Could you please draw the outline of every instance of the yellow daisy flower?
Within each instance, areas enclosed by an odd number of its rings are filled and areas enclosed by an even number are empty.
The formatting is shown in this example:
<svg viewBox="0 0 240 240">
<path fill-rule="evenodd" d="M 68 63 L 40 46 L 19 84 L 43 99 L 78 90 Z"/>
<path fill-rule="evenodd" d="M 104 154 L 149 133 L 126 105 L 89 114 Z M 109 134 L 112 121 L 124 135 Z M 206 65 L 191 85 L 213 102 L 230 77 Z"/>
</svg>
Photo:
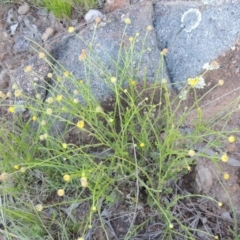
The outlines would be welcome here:
<svg viewBox="0 0 240 240">
<path fill-rule="evenodd" d="M 57 192 L 58 196 L 64 196 L 65 192 L 64 189 L 59 189 Z"/>
<path fill-rule="evenodd" d="M 81 129 L 84 128 L 85 123 L 83 122 L 85 121 L 81 120 L 77 122 L 77 127 Z"/>
<path fill-rule="evenodd" d="M 14 113 L 15 112 L 15 108 L 12 106 L 11 105 L 8 109 L 8 110 L 10 113 Z"/>
<path fill-rule="evenodd" d="M 131 19 L 129 18 L 125 18 L 125 20 L 124 20 L 126 24 L 131 24 Z"/>
<path fill-rule="evenodd" d="M 229 158 L 228 157 L 226 153 L 222 155 L 221 158 L 221 159 L 223 162 L 227 162 Z"/>
<path fill-rule="evenodd" d="M 231 143 L 235 142 L 236 139 L 232 134 L 228 139 L 229 142 Z"/>
<path fill-rule="evenodd" d="M 31 71 L 32 71 L 32 66 L 29 65 L 25 67 L 24 72 L 27 73 Z"/>
<path fill-rule="evenodd" d="M 68 32 L 71 33 L 73 33 L 75 29 L 74 30 L 74 26 L 73 28 L 72 26 L 68 28 Z"/>
</svg>

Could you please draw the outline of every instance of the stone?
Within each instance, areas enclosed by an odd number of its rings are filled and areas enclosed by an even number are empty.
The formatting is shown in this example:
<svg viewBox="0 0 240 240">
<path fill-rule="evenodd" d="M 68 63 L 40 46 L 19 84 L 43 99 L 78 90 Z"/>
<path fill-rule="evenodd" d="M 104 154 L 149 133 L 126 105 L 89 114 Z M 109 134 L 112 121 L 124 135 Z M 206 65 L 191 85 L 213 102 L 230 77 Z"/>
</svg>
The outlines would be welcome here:
<svg viewBox="0 0 240 240">
<path fill-rule="evenodd" d="M 153 14 L 153 8 L 151 2 L 146 1 L 135 5 L 127 9 L 111 13 L 107 17 L 106 22 L 100 22 L 95 30 L 96 23 L 91 24 L 85 29 L 80 31 L 78 35 L 71 36 L 51 52 L 53 56 L 61 66 L 63 66 L 69 72 L 73 74 L 76 79 L 82 79 L 90 84 L 91 91 L 96 100 L 101 102 L 105 101 L 113 94 L 113 90 L 110 86 L 110 77 L 118 76 L 118 82 L 122 82 L 123 85 L 126 85 L 126 78 L 128 78 L 128 72 L 132 71 L 131 76 L 137 83 L 146 79 L 149 83 L 157 81 L 160 82 L 164 78 L 169 79 L 165 68 L 161 69 L 159 74 L 159 70 L 161 59 L 157 44 L 156 36 L 154 30 L 148 32 L 147 27 L 153 24 L 152 20 Z M 69 95 L 68 98 L 73 96 L 73 92 L 76 86 L 74 81 L 65 81 L 64 85 Z M 126 52 L 130 50 L 131 44 L 130 37 L 135 38 L 134 56 L 133 59 L 126 59 Z M 55 81 L 52 86 L 51 95 L 60 94 L 62 85 Z M 91 59 L 92 66 L 86 68 L 83 61 L 78 60 L 81 54 Z M 80 104 L 86 103 L 81 94 L 75 95 Z M 126 28 L 125 20 L 126 16 L 131 16 L 131 23 Z M 54 71 L 59 71 L 59 67 L 57 64 Z M 141 58 L 139 55 L 141 51 L 145 51 Z M 89 72 L 91 76 L 87 76 L 90 67 L 93 71 Z M 119 54 L 120 44 L 123 52 Z M 125 27 L 125 36 L 122 35 Z M 119 67 L 116 69 L 116 61 Z M 129 61 L 129 65 L 123 65 Z M 142 15 L 138 15 L 140 10 Z M 144 15 L 144 18 L 140 17 Z M 94 32 L 94 41 L 93 39 Z"/>
<path fill-rule="evenodd" d="M 15 43 L 14 44 L 13 48 L 15 53 L 19 53 L 28 51 L 30 46 L 30 42 L 27 40 L 23 34 L 17 34 L 19 35 L 15 35 L 14 40 Z"/>
<path fill-rule="evenodd" d="M 142 4 L 136 5 L 124 11 L 123 10 L 116 13 L 109 14 L 106 22 L 105 22 L 96 29 L 95 37 L 90 50 L 88 50 L 88 44 L 92 39 L 93 31 L 90 30 L 91 26 L 79 32 L 79 36 L 70 37 L 67 42 L 52 51 L 53 55 L 60 64 L 62 65 L 78 79 L 86 79 L 83 61 L 79 61 L 79 56 L 84 48 L 86 50 L 88 55 L 95 59 L 98 63 L 107 68 L 106 72 L 96 72 L 91 78 L 91 84 L 94 96 L 99 100 L 104 101 L 112 92 L 105 82 L 107 77 L 116 76 L 116 68 L 113 60 L 117 61 L 121 41 L 123 41 L 122 50 L 128 50 L 131 44 L 129 40 L 131 36 L 135 37 L 135 33 L 139 33 L 139 37 L 136 37 L 135 49 L 136 53 L 132 63 L 135 69 L 135 80 L 143 80 L 145 74 L 148 82 L 153 82 L 157 76 L 157 69 L 159 68 L 160 56 L 157 45 L 156 36 L 154 31 L 147 32 L 147 27 L 152 24 L 152 18 L 153 10 L 151 2 L 143 2 Z M 142 49 L 142 43 L 147 33 L 148 34 L 145 44 L 146 54 L 143 54 L 141 66 L 137 69 L 137 63 L 139 59 L 137 55 Z M 125 25 L 122 15 L 127 15 L 131 16 L 131 24 L 128 25 L 124 37 L 122 36 Z M 141 9 L 143 15 L 146 17 L 143 20 L 138 14 Z M 162 78 L 168 78 L 166 71 L 165 71 Z M 74 90 L 68 89 L 71 93 Z M 71 86 L 68 84 L 67 89 Z M 122 60 L 119 64 L 123 64 Z"/>
<path fill-rule="evenodd" d="M 41 41 L 46 41 L 47 40 L 54 35 L 55 31 L 53 28 L 50 27 L 46 29 L 44 33 L 43 32 L 41 39 L 43 40 Z"/>
<path fill-rule="evenodd" d="M 11 85 L 16 84 L 21 90 L 24 95 L 28 96 L 29 99 L 35 99 L 36 94 L 40 94 L 42 102 L 45 97 L 47 89 L 47 83 L 44 79 L 44 78 L 48 73 L 50 71 L 50 67 L 44 60 L 40 59 L 36 56 L 35 56 L 26 61 L 25 64 L 14 70 L 12 70 L 10 75 L 11 81 Z M 24 70 L 26 66 L 32 66 L 32 71 L 27 73 L 26 74 Z M 28 100 L 29 101 L 31 100 L 24 99 L 24 102 L 22 102 L 22 105 L 26 105 Z M 21 96 L 20 99 L 21 101 Z"/>
<path fill-rule="evenodd" d="M 213 182 L 213 177 L 211 172 L 208 168 L 203 166 L 199 164 L 197 168 L 196 169 L 196 177 L 195 182 L 196 180 L 196 186 L 197 192 L 201 193 L 208 194 L 212 186 Z"/>
<path fill-rule="evenodd" d="M 18 14 L 23 15 L 27 14 L 30 10 L 30 7 L 27 2 L 23 2 L 25 3 L 19 7 L 18 10 Z"/>
<path fill-rule="evenodd" d="M 129 0 L 106 0 L 104 7 L 104 11 L 107 13 L 115 11 L 115 10 L 124 8 L 129 6 L 130 4 Z"/>
<path fill-rule="evenodd" d="M 2 72 L 0 69 L 0 91 L 5 90 L 9 87 L 10 78 L 6 70 L 2 70 Z"/>
<path fill-rule="evenodd" d="M 176 1 L 178 2 L 158 2 L 155 6 L 155 17 L 154 24 L 157 35 L 158 42 L 160 49 L 167 48 L 169 51 L 166 57 L 166 62 L 171 80 L 175 85 L 177 89 L 181 89 L 186 82 L 186 79 L 190 77 L 195 77 L 202 72 L 202 68 L 204 64 L 213 60 L 226 51 L 240 38 L 240 33 L 239 29 L 240 23 L 240 3 L 236 1 L 221 1 L 221 4 L 205 4 L 196 1 L 192 2 Z M 198 12 L 199 18 L 190 15 L 183 20 L 183 15 L 186 14 L 189 10 Z M 193 28 L 191 30 L 191 24 Z"/>
<path fill-rule="evenodd" d="M 88 23 L 93 22 L 97 17 L 102 18 L 103 18 L 103 14 L 98 10 L 92 9 L 90 9 L 86 14 L 84 17 L 85 21 Z"/>
</svg>

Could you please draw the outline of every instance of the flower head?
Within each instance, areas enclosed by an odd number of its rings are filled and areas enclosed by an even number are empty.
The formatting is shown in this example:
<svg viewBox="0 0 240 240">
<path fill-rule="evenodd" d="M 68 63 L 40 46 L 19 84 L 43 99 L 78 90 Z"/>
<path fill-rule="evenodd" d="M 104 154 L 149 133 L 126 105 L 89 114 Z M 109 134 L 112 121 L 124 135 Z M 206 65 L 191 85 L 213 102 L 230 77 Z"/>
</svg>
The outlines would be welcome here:
<svg viewBox="0 0 240 240">
<path fill-rule="evenodd" d="M 58 196 L 64 196 L 65 192 L 64 189 L 59 189 L 57 192 Z"/>
<path fill-rule="evenodd" d="M 92 209 L 90 209 L 94 212 L 97 211 L 97 207 L 96 206 L 92 206 Z"/>
<path fill-rule="evenodd" d="M 144 148 L 143 147 L 146 145 L 144 143 L 140 143 L 140 147 Z"/>
<path fill-rule="evenodd" d="M 66 149 L 68 146 L 66 143 L 62 143 L 62 148 Z"/>
<path fill-rule="evenodd" d="M 63 75 L 65 76 L 63 77 L 69 77 L 70 73 L 71 72 L 65 71 Z"/>
<path fill-rule="evenodd" d="M 36 121 L 37 120 L 37 116 L 34 115 L 32 118 L 32 121 Z"/>
<path fill-rule="evenodd" d="M 17 88 L 18 90 L 18 86 L 15 82 L 12 86 L 12 89 L 16 90 Z"/>
<path fill-rule="evenodd" d="M 63 98 L 62 95 L 57 95 L 56 100 L 60 102 L 62 99 Z"/>
<path fill-rule="evenodd" d="M 41 52 L 40 51 L 39 56 L 40 59 L 45 58 L 45 53 Z"/>
<path fill-rule="evenodd" d="M 26 172 L 26 168 L 25 167 L 21 167 L 20 170 L 21 173 L 25 173 Z"/>
<path fill-rule="evenodd" d="M 31 71 L 32 71 L 32 67 L 33 66 L 29 65 L 25 67 L 24 72 L 27 73 Z"/>
<path fill-rule="evenodd" d="M 170 223 L 169 226 L 170 229 L 173 229 L 174 225 L 173 227 L 173 224 Z"/>
<path fill-rule="evenodd" d="M 8 109 L 8 110 L 10 113 L 14 113 L 15 112 L 15 108 L 12 106 L 11 105 Z"/>
<path fill-rule="evenodd" d="M 221 156 L 221 160 L 224 162 L 227 162 L 229 158 L 228 157 L 226 153 L 225 153 Z"/>
<path fill-rule="evenodd" d="M 46 99 L 46 101 L 48 104 L 52 104 L 54 101 L 55 100 L 51 97 L 50 97 Z"/>
<path fill-rule="evenodd" d="M 79 60 L 81 61 L 85 60 L 87 56 L 86 53 L 81 53 L 79 56 Z"/>
<path fill-rule="evenodd" d="M 184 100 L 188 99 L 187 98 L 187 90 L 182 90 L 179 95 L 179 99 Z"/>
<path fill-rule="evenodd" d="M 16 170 L 19 170 L 19 165 L 15 165 L 12 167 Z"/>
<path fill-rule="evenodd" d="M 192 30 L 197 28 L 201 21 L 202 17 L 201 13 L 198 9 L 194 9 L 192 8 L 182 14 L 181 21 L 182 22 L 181 27 L 187 32 L 191 32 Z"/>
<path fill-rule="evenodd" d="M 228 139 L 229 142 L 232 143 L 236 141 L 236 139 L 232 134 Z"/>
<path fill-rule="evenodd" d="M 41 212 L 43 209 L 43 205 L 41 204 L 37 204 L 35 207 L 35 209 L 39 212 Z"/>
<path fill-rule="evenodd" d="M 194 78 L 188 78 L 188 84 L 192 86 L 191 87 L 198 89 L 202 89 L 206 84 L 204 78 L 201 76 Z"/>
<path fill-rule="evenodd" d="M 86 187 L 88 186 L 88 182 L 87 177 L 83 176 L 82 176 L 80 180 L 81 180 L 81 186 L 85 188 Z"/>
<path fill-rule="evenodd" d="M 40 135 L 39 138 L 41 141 L 45 140 L 45 139 L 44 135 Z"/>
<path fill-rule="evenodd" d="M 81 61 L 85 59 L 86 59 L 87 55 L 87 53 L 86 49 L 82 49 L 81 54 L 79 56 L 79 60 Z"/>
<path fill-rule="evenodd" d="M 220 79 L 218 82 L 218 83 L 220 86 L 224 85 L 224 80 Z"/>
<path fill-rule="evenodd" d="M 16 89 L 14 92 L 14 96 L 17 97 L 21 96 L 22 93 L 21 92 L 19 89 Z"/>
<path fill-rule="evenodd" d="M 40 134 L 39 138 L 41 141 L 46 140 L 48 138 L 48 134 L 46 133 L 41 135 Z"/>
<path fill-rule="evenodd" d="M 103 108 L 101 106 L 97 106 L 95 109 L 96 112 L 99 113 L 103 113 Z"/>
<path fill-rule="evenodd" d="M 222 207 L 223 203 L 222 205 L 222 202 L 218 202 L 218 206 L 221 207 Z"/>
<path fill-rule="evenodd" d="M 114 121 L 114 119 L 110 118 L 109 121 L 109 123 L 113 123 Z"/>
<path fill-rule="evenodd" d="M 228 173 L 224 173 L 223 176 L 224 179 L 227 180 L 231 177 L 230 176 Z"/>
<path fill-rule="evenodd" d="M 2 172 L 0 175 L 0 181 L 4 181 L 8 179 L 9 178 L 9 174 L 5 172 Z"/>
<path fill-rule="evenodd" d="M 110 81 L 115 84 L 117 80 L 117 78 L 115 77 L 111 77 Z"/>
<path fill-rule="evenodd" d="M 46 121 L 44 120 L 42 120 L 41 122 L 41 126 L 42 124 L 43 126 L 46 125 Z"/>
<path fill-rule="evenodd" d="M 35 98 L 36 96 L 36 99 L 40 99 L 41 98 L 41 94 L 36 94 Z"/>
<path fill-rule="evenodd" d="M 188 151 L 188 155 L 191 157 L 194 157 L 196 153 L 195 151 L 191 149 L 191 150 Z"/>
<path fill-rule="evenodd" d="M 77 122 L 77 127 L 81 129 L 84 128 L 85 123 L 83 122 L 85 121 L 81 120 Z"/>
<path fill-rule="evenodd" d="M 96 25 L 97 24 L 101 22 L 101 18 L 100 17 L 96 17 L 95 20 Z"/>
<path fill-rule="evenodd" d="M 131 24 L 131 19 L 129 18 L 125 18 L 124 22 L 126 23 L 124 24 Z"/>
<path fill-rule="evenodd" d="M 166 56 L 168 52 L 168 50 L 169 49 L 165 48 L 161 51 L 161 55 L 164 56 Z"/>
<path fill-rule="evenodd" d="M 48 78 L 52 78 L 53 76 L 53 74 L 52 73 L 48 73 L 47 76 Z"/>
<path fill-rule="evenodd" d="M 71 179 L 70 175 L 67 174 L 63 176 L 63 180 L 67 182 L 69 182 Z"/>
<path fill-rule="evenodd" d="M 132 42 L 133 42 L 134 38 L 133 37 L 129 37 L 129 41 Z"/>
<path fill-rule="evenodd" d="M 147 31 L 150 31 L 154 28 L 150 25 L 148 26 L 147 27 Z"/>
<path fill-rule="evenodd" d="M 187 169 L 189 171 L 191 171 L 191 168 L 188 164 Z"/>
<path fill-rule="evenodd" d="M 168 83 L 167 82 L 167 79 L 163 78 L 161 83 L 164 84 Z"/>
<path fill-rule="evenodd" d="M 4 94 L 1 90 L 0 92 L 0 98 L 6 98 L 6 94 Z"/>
<path fill-rule="evenodd" d="M 73 28 L 72 26 L 68 28 L 68 32 L 71 33 L 73 33 L 75 29 L 74 30 L 74 26 Z"/>
<path fill-rule="evenodd" d="M 53 111 L 52 110 L 51 108 L 47 108 L 46 110 L 46 114 L 49 115 L 51 115 Z"/>
<path fill-rule="evenodd" d="M 134 80 L 131 80 L 130 83 L 133 87 L 136 83 Z"/>
</svg>

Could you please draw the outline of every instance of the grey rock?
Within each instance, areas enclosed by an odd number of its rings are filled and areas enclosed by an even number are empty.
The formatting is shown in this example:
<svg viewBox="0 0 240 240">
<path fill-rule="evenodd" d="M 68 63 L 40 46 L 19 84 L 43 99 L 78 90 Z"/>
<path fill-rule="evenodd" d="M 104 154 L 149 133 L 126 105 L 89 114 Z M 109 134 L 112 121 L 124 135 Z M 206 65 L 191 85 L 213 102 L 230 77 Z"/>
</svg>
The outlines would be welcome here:
<svg viewBox="0 0 240 240">
<path fill-rule="evenodd" d="M 35 99 L 36 94 L 41 94 L 41 98 L 42 102 L 45 97 L 47 89 L 47 85 L 48 85 L 44 78 L 50 70 L 49 71 L 50 67 L 44 60 L 40 59 L 39 60 L 37 56 L 30 58 L 24 65 L 12 71 L 10 75 L 11 79 L 11 85 L 16 84 L 25 96 L 29 97 L 22 100 L 23 100 L 21 105 L 28 104 L 31 100 Z M 29 65 L 32 66 L 32 71 L 28 73 L 24 72 L 25 67 Z"/>
<path fill-rule="evenodd" d="M 147 1 L 140 4 L 135 5 L 127 9 L 109 14 L 105 22 L 101 22 L 95 32 L 95 22 L 86 28 L 78 33 L 78 35 L 71 36 L 66 40 L 57 48 L 52 51 L 53 56 L 65 69 L 73 74 L 76 79 L 83 79 L 89 86 L 96 101 L 104 101 L 113 94 L 113 88 L 110 82 L 112 76 L 117 77 L 118 84 L 126 85 L 127 79 L 130 81 L 130 77 L 137 82 L 141 82 L 145 79 L 149 82 L 159 81 L 163 78 L 169 78 L 164 67 L 160 74 L 158 70 L 161 66 L 160 61 L 161 57 L 158 49 L 156 37 L 154 30 L 147 32 L 147 26 L 152 25 L 153 13 L 152 2 Z M 73 98 L 73 92 L 77 85 L 76 81 L 71 81 L 67 78 L 60 82 L 55 81 L 49 95 L 55 96 L 62 92 L 62 83 L 66 89 L 65 93 L 61 93 L 68 98 Z M 129 38 L 131 36 L 136 39 L 134 56 L 131 61 L 126 55 L 130 53 L 131 45 Z M 79 56 L 85 48 L 87 57 L 85 61 L 86 66 L 83 61 L 79 61 Z M 131 16 L 131 24 L 126 26 L 123 16 Z M 77 97 L 80 103 L 85 103 L 85 100 L 80 93 Z M 59 64 L 55 68 L 55 73 L 59 71 Z M 119 51 L 121 42 L 122 42 L 122 51 Z M 140 37 L 135 37 L 138 32 Z M 125 31 L 125 35 L 123 37 L 123 31 Z M 144 51 L 141 57 L 141 51 Z"/>
<path fill-rule="evenodd" d="M 4 90 L 8 88 L 9 87 L 9 83 L 10 79 L 9 75 L 6 70 L 2 70 L 2 72 L 0 69 L 0 90 Z"/>
<path fill-rule="evenodd" d="M 10 29 L 11 33 L 9 34 L 14 35 L 15 35 L 16 30 L 19 24 L 18 22 L 10 26 Z"/>
<path fill-rule="evenodd" d="M 140 55 L 139 54 L 142 49 L 142 42 L 143 42 L 147 32 L 147 26 L 152 25 L 152 5 L 149 1 L 144 3 L 137 5 L 125 10 L 110 14 L 106 22 L 97 28 L 93 42 L 91 43 L 93 35 L 93 30 L 91 31 L 91 27 L 95 26 L 94 24 L 80 32 L 78 36 L 70 37 L 66 43 L 53 51 L 53 55 L 61 65 L 62 65 L 78 79 L 86 79 L 86 71 L 83 62 L 78 60 L 81 53 L 82 49 L 86 49 L 88 57 L 91 59 L 92 69 L 90 85 L 94 95 L 99 100 L 105 100 L 113 92 L 107 84 L 111 76 L 118 76 L 119 81 L 127 78 L 130 70 L 130 68 L 135 79 L 140 81 L 143 80 L 145 75 L 147 80 L 151 82 L 156 80 L 160 61 L 160 53 L 158 50 L 156 38 L 154 30 L 149 32 L 143 48 L 146 51 L 141 58 L 141 64 L 138 66 L 140 59 Z M 119 58 L 119 66 L 124 66 L 125 57 L 123 51 L 122 52 L 121 58 L 119 54 L 120 43 L 123 41 L 123 49 L 129 49 L 131 45 L 129 41 L 130 36 L 134 37 L 137 32 L 140 34 L 135 45 L 135 55 L 128 69 L 124 71 L 116 68 L 117 59 Z M 120 20 L 123 14 L 127 15 L 131 16 L 131 24 L 127 26 L 124 37 L 122 36 L 125 25 L 124 21 Z M 66 88 L 72 93 L 73 89 L 68 82 Z M 145 16 L 143 19 L 139 14 L 139 10 Z M 165 70 L 163 77 L 167 78 L 167 74 Z M 102 66 L 101 70 L 96 68 Z M 56 84 L 54 88 L 59 89 Z M 90 48 L 86 45 L 91 44 Z"/>
<path fill-rule="evenodd" d="M 86 14 L 84 17 L 85 21 L 89 23 L 94 21 L 97 17 L 103 18 L 103 14 L 98 10 L 92 9 L 90 9 Z"/>
<path fill-rule="evenodd" d="M 27 14 L 29 12 L 30 8 L 29 4 L 26 2 L 18 8 L 18 14 L 23 15 Z"/>
<path fill-rule="evenodd" d="M 30 42 L 26 39 L 24 35 L 20 34 L 21 35 L 16 35 L 14 38 L 14 43 L 15 41 L 13 48 L 15 53 L 19 53 L 28 51 L 29 50 Z"/>
<path fill-rule="evenodd" d="M 211 188 L 213 184 L 213 177 L 212 172 L 206 167 L 201 165 L 197 165 L 199 166 L 196 169 L 196 177 L 195 181 L 196 189 L 198 193 L 205 193 L 205 194 L 209 193 Z"/>
<path fill-rule="evenodd" d="M 55 30 L 52 28 L 47 28 L 43 34 L 42 35 L 41 39 L 44 41 L 48 40 L 48 39 L 54 35 Z"/>
<path fill-rule="evenodd" d="M 168 68 L 171 81 L 176 84 L 176 88 L 180 89 L 185 83 L 187 78 L 196 76 L 201 73 L 202 67 L 205 63 L 215 59 L 221 54 L 229 49 L 240 36 L 240 3 L 224 2 L 218 5 L 204 4 L 200 2 L 186 2 L 181 1 L 177 2 L 160 2 L 155 5 L 155 19 L 154 24 L 157 34 L 158 42 L 161 49 L 166 47 L 170 50 L 166 58 L 166 63 Z M 196 28 L 188 32 L 181 28 L 181 19 L 184 13 L 188 11 L 192 8 L 201 11 L 201 20 Z"/>
</svg>

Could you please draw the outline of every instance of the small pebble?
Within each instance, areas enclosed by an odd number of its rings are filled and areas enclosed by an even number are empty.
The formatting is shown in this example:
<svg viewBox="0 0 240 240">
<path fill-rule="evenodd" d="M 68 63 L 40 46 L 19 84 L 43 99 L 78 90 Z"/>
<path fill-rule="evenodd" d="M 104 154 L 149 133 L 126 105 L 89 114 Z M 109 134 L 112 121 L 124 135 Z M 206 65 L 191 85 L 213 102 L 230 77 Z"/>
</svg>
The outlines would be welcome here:
<svg viewBox="0 0 240 240">
<path fill-rule="evenodd" d="M 92 22 L 98 17 L 103 18 L 103 14 L 99 11 L 98 10 L 90 9 L 86 14 L 84 17 L 85 21 L 88 23 Z"/>
<path fill-rule="evenodd" d="M 53 37 L 53 35 L 55 31 L 53 28 L 47 28 L 43 34 L 42 35 L 41 39 L 44 41 L 48 40 L 52 35 Z"/>
<path fill-rule="evenodd" d="M 23 15 L 27 14 L 29 12 L 30 8 L 30 5 L 29 7 L 28 3 L 25 2 L 25 3 L 18 8 L 18 14 Z"/>
</svg>

